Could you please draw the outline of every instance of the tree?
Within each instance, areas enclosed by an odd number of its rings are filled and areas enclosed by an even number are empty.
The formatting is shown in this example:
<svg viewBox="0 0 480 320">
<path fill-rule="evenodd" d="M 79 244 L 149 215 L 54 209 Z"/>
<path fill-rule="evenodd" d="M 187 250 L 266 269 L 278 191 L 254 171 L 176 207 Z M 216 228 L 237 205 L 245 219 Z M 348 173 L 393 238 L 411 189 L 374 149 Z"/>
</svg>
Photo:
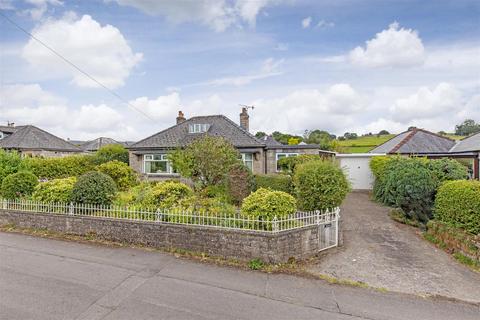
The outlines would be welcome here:
<svg viewBox="0 0 480 320">
<path fill-rule="evenodd" d="M 173 169 L 185 177 L 191 178 L 197 187 L 203 189 L 208 186 L 218 186 L 223 184 L 226 176 L 232 167 L 239 162 L 239 152 L 227 141 L 220 137 L 205 136 L 196 140 L 183 149 L 177 149 L 169 154 L 169 159 L 172 163 Z"/>
<path fill-rule="evenodd" d="M 382 135 L 389 135 L 390 134 L 389 131 L 385 130 L 382 130 L 377 134 Z"/>
<path fill-rule="evenodd" d="M 318 144 L 322 150 L 333 150 L 332 143 L 335 138 L 336 140 L 336 136 L 326 131 L 317 129 L 311 131 L 307 130 L 305 131 L 304 136 L 305 142 L 311 144 Z"/>
<path fill-rule="evenodd" d="M 290 138 L 293 138 L 298 139 L 299 143 L 303 141 L 303 139 L 301 136 L 293 135 L 285 133 L 282 133 L 278 131 L 276 131 L 272 133 L 273 138 L 277 141 L 283 144 L 287 145 Z"/>
<path fill-rule="evenodd" d="M 467 119 L 462 123 L 458 125 L 456 125 L 455 130 L 455 134 L 458 135 L 465 136 L 480 132 L 480 123 L 476 123 L 475 121 L 471 119 Z"/>
<path fill-rule="evenodd" d="M 129 164 L 129 154 L 127 149 L 121 145 L 117 144 L 110 144 L 102 147 L 96 152 L 95 157 L 97 163 L 99 164 L 104 163 L 115 160 Z"/>
<path fill-rule="evenodd" d="M 347 132 L 344 134 L 344 138 L 350 140 L 357 139 L 358 137 L 357 133 L 351 133 Z"/>
<path fill-rule="evenodd" d="M 260 139 L 265 137 L 266 136 L 268 135 L 264 132 L 260 131 L 256 133 L 255 136 L 255 137 Z"/>
<path fill-rule="evenodd" d="M 288 140 L 288 145 L 298 145 L 300 143 L 300 139 L 292 137 L 291 136 Z"/>
</svg>

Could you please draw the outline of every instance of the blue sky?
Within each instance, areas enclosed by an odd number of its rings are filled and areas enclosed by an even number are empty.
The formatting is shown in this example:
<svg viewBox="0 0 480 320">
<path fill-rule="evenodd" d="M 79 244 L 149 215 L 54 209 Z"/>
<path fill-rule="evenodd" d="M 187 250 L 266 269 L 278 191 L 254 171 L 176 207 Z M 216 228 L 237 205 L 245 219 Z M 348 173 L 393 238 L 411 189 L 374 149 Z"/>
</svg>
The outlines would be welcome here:
<svg viewBox="0 0 480 320">
<path fill-rule="evenodd" d="M 228 0 L 183 1 L 117 0 L 61 1 L 57 0 L 0 0 L 0 8 L 4 14 L 118 94 L 141 112 L 136 111 L 75 70 L 0 16 L 0 122 L 13 121 L 19 124 L 32 123 L 64 137 L 83 140 L 107 135 L 117 139 L 136 140 L 172 125 L 179 109 L 188 116 L 223 113 L 237 122 L 240 104 L 252 104 L 257 107 L 251 112 L 251 130 L 302 132 L 307 129 L 323 129 L 339 134 L 346 132 L 376 132 L 382 129 L 399 132 L 413 125 L 436 131 L 453 131 L 454 125 L 466 118 L 480 119 L 480 3 L 476 1 L 382 1 Z"/>
</svg>

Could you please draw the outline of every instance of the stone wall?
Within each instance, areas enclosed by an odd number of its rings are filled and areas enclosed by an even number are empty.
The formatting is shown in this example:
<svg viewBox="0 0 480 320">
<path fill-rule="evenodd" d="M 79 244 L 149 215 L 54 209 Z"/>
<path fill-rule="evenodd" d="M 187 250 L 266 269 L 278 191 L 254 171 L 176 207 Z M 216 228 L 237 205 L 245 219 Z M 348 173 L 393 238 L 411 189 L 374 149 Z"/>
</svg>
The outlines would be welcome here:
<svg viewBox="0 0 480 320">
<path fill-rule="evenodd" d="M 174 248 L 206 253 L 212 256 L 245 260 L 259 258 L 266 262 L 275 263 L 286 262 L 290 258 L 301 260 L 315 255 L 319 249 L 319 228 L 315 226 L 273 234 L 243 230 L 236 230 L 198 226 L 191 226 L 149 222 L 135 222 L 115 219 L 46 214 L 40 213 L 14 212 L 6 210 L 0 210 L 0 224 L 13 224 L 19 227 L 28 228 L 46 229 L 58 232 L 80 235 L 93 234 L 102 239 L 159 248 Z"/>
</svg>

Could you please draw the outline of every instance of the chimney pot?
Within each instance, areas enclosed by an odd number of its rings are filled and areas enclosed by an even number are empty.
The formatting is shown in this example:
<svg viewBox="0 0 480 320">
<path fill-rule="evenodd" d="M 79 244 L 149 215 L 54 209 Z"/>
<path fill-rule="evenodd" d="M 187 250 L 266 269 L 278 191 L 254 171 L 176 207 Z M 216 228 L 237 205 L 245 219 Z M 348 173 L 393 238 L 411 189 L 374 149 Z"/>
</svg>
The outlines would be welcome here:
<svg viewBox="0 0 480 320">
<path fill-rule="evenodd" d="M 249 130 L 249 117 L 248 112 L 246 107 L 242 107 L 242 111 L 240 114 L 240 126 L 245 130 L 248 132 Z"/>
<path fill-rule="evenodd" d="M 176 119 L 176 123 L 179 124 L 184 122 L 185 120 L 186 122 L 186 117 L 185 119 L 184 114 L 181 110 L 180 112 L 179 110 L 178 115 Z"/>
</svg>

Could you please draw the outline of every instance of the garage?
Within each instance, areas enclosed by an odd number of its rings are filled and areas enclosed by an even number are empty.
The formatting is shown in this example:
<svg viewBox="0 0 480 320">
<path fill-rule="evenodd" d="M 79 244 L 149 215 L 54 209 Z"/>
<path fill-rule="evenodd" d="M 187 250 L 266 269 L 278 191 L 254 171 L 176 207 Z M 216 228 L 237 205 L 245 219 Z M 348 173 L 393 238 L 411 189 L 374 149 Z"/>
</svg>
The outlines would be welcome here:
<svg viewBox="0 0 480 320">
<path fill-rule="evenodd" d="M 353 190 L 371 190 L 373 187 L 374 177 L 370 169 L 369 163 L 372 157 L 386 155 L 384 154 L 377 154 L 364 153 L 360 154 L 337 154 L 337 158 L 339 161 L 341 167 L 344 171 L 348 178 L 351 184 Z"/>
</svg>

